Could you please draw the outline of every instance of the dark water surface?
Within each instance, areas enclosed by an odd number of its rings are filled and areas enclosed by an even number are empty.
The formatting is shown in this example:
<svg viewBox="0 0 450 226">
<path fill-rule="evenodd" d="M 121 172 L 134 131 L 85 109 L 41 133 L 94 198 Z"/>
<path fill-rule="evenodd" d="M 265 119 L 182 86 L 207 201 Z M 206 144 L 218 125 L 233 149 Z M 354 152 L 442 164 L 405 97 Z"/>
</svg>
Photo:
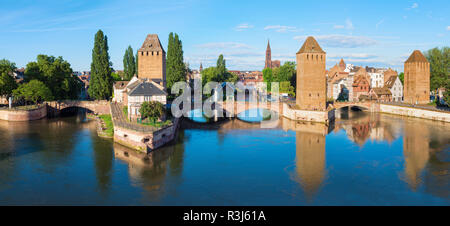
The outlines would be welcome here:
<svg viewBox="0 0 450 226">
<path fill-rule="evenodd" d="M 26 123 L 0 122 L 0 205 L 450 205 L 450 125 L 426 120 L 350 111 L 344 112 L 334 125 L 328 128 L 321 124 L 297 123 L 283 119 L 275 129 L 262 129 L 257 125 L 236 120 L 225 122 L 214 128 L 201 127 L 180 130 L 177 141 L 146 156 L 97 136 L 94 122 L 85 120 L 82 116 L 43 120 Z"/>
</svg>

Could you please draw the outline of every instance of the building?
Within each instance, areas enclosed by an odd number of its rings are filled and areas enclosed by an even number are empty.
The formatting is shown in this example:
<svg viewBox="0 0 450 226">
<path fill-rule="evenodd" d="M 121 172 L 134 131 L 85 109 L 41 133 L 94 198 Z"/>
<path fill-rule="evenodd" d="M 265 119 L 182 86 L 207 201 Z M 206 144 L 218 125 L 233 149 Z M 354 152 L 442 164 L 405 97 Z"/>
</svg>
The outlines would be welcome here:
<svg viewBox="0 0 450 226">
<path fill-rule="evenodd" d="M 367 76 L 366 76 L 363 74 L 358 74 L 355 78 L 353 84 L 352 83 L 353 92 L 353 96 L 352 100 L 355 101 L 359 101 L 361 100 L 361 96 L 367 96 L 369 95 L 370 87 L 370 81 Z M 363 69 L 362 66 L 361 69 Z"/>
<path fill-rule="evenodd" d="M 384 84 L 393 76 L 398 76 L 398 75 L 397 71 L 395 71 L 390 68 L 386 70 L 383 73 L 383 81 L 384 79 L 383 84 Z"/>
<path fill-rule="evenodd" d="M 113 90 L 114 93 L 113 102 L 124 103 L 124 105 L 127 105 L 127 102 L 126 89 L 129 82 L 130 81 L 118 81 L 114 83 Z"/>
<path fill-rule="evenodd" d="M 403 86 L 398 76 L 396 75 L 392 75 L 386 82 L 384 86 L 385 87 L 390 90 L 390 91 L 392 95 L 392 101 L 398 102 L 402 101 L 403 97 Z"/>
<path fill-rule="evenodd" d="M 392 94 L 388 88 L 384 87 L 382 88 L 374 88 L 370 90 L 369 95 L 372 100 L 376 100 L 380 102 L 388 102 L 392 101 Z"/>
<path fill-rule="evenodd" d="M 372 71 L 371 69 L 371 72 L 368 72 L 369 78 L 370 76 L 371 86 L 373 88 L 380 88 L 384 86 L 384 77 L 383 73 L 382 73 L 378 71 Z"/>
<path fill-rule="evenodd" d="M 164 87 L 150 79 L 138 79 L 129 82 L 126 89 L 126 98 L 128 109 L 128 116 L 130 120 L 141 117 L 139 111 L 141 106 L 143 102 L 148 101 L 157 101 L 166 106 L 167 100 L 166 102 L 167 94 Z"/>
<path fill-rule="evenodd" d="M 154 34 L 148 34 L 142 46 L 138 51 L 138 78 L 145 79 L 149 79 L 159 84 L 164 87 L 166 87 L 166 59 L 165 52 L 159 40 L 158 35 Z"/>
<path fill-rule="evenodd" d="M 325 71 L 326 63 L 326 54 L 322 49 L 314 38 L 310 36 L 306 40 L 296 55 L 297 65 L 297 72 L 296 103 L 301 110 L 309 110 L 326 111 L 326 83 L 327 83 Z"/>
<path fill-rule="evenodd" d="M 426 58 L 419 50 L 415 50 L 407 60 L 404 64 L 404 102 L 411 104 L 426 104 L 430 102 L 430 64 Z"/>
<path fill-rule="evenodd" d="M 352 87 L 353 81 L 353 74 L 349 73 L 353 66 L 354 65 L 349 65 L 345 64 L 344 60 L 342 58 L 339 64 L 334 65 L 326 74 L 327 78 L 327 98 L 331 98 L 334 100 L 340 99 L 341 100 L 351 100 L 353 97 L 353 91 Z"/>
<path fill-rule="evenodd" d="M 263 68 L 275 68 L 280 67 L 280 62 L 281 61 L 277 60 L 272 61 L 271 56 L 271 50 L 269 40 L 268 42 L 266 51 L 265 62 L 265 67 Z"/>
</svg>

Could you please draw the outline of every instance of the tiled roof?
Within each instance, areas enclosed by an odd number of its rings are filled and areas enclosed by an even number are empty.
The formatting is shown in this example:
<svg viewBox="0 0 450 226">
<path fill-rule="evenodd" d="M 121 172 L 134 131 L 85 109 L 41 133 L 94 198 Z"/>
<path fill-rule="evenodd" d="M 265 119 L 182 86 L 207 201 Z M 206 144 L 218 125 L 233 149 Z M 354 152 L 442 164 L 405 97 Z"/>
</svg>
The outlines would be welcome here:
<svg viewBox="0 0 450 226">
<path fill-rule="evenodd" d="M 303 45 L 297 53 L 325 53 L 319 45 L 317 41 L 311 36 L 309 36 L 306 40 Z"/>
<path fill-rule="evenodd" d="M 118 81 L 114 83 L 114 87 L 117 89 L 122 89 L 126 88 L 127 84 L 128 86 L 129 81 Z"/>
<path fill-rule="evenodd" d="M 130 96 L 156 96 L 167 95 L 167 94 L 163 89 L 163 88 L 152 81 L 140 81 L 142 82 L 138 82 L 138 85 L 129 91 L 128 94 Z"/>
<path fill-rule="evenodd" d="M 394 76 L 390 76 L 388 80 L 385 82 L 384 86 L 389 89 L 391 89 L 395 83 L 395 82 L 397 78 L 397 76 L 393 75 Z"/>
<path fill-rule="evenodd" d="M 384 87 L 382 88 L 374 88 L 372 89 L 375 94 L 379 96 L 380 95 L 392 95 L 391 91 L 388 88 Z"/>
<path fill-rule="evenodd" d="M 407 59 L 406 63 L 417 62 L 428 62 L 426 58 L 421 52 L 422 51 L 416 50 L 410 55 L 411 56 Z"/>
<path fill-rule="evenodd" d="M 142 46 L 139 50 L 140 51 L 161 51 L 165 53 L 165 52 L 161 44 L 157 34 L 148 34 Z"/>
</svg>

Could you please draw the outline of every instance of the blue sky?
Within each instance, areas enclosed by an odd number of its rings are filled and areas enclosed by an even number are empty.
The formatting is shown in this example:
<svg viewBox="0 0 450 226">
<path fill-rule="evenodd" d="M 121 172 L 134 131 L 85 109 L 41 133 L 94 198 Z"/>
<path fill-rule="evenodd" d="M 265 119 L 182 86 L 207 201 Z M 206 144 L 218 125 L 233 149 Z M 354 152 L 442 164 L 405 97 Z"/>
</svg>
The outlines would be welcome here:
<svg viewBox="0 0 450 226">
<path fill-rule="evenodd" d="M 122 69 L 122 59 L 125 50 L 129 44 L 136 50 L 141 46 L 147 34 L 152 33 L 158 34 L 165 49 L 167 49 L 168 34 L 173 31 L 179 34 L 183 42 L 185 60 L 196 70 L 202 61 L 204 66 L 213 66 L 219 54 L 223 53 L 227 61 L 227 67 L 232 70 L 261 70 L 264 65 L 265 49 L 269 38 L 272 49 L 272 59 L 278 59 L 282 61 L 295 60 L 295 54 L 301 46 L 306 36 L 314 35 L 327 54 L 327 67 L 334 65 L 342 56 L 348 64 L 390 67 L 402 71 L 404 62 L 414 49 L 425 50 L 435 47 L 450 46 L 450 0 L 406 1 L 391 0 L 387 1 L 268 1 L 264 0 L 254 1 L 179 0 L 151 1 L 94 1 L 68 0 L 50 1 L 0 0 L 0 57 L 16 62 L 17 66 L 21 67 L 34 60 L 38 54 L 62 56 L 71 63 L 73 70 L 89 70 L 94 37 L 96 31 L 101 28 L 108 37 L 111 60 L 115 69 Z"/>
</svg>

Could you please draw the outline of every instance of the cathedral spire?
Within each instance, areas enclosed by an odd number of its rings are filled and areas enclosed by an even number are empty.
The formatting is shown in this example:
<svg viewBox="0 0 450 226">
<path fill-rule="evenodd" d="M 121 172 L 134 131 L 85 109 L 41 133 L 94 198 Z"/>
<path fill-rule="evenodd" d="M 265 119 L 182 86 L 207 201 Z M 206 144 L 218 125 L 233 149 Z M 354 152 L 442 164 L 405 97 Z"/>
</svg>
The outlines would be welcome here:
<svg viewBox="0 0 450 226">
<path fill-rule="evenodd" d="M 271 53 L 270 43 L 268 39 L 268 42 L 266 52 L 265 67 L 263 68 L 272 68 Z"/>
</svg>

